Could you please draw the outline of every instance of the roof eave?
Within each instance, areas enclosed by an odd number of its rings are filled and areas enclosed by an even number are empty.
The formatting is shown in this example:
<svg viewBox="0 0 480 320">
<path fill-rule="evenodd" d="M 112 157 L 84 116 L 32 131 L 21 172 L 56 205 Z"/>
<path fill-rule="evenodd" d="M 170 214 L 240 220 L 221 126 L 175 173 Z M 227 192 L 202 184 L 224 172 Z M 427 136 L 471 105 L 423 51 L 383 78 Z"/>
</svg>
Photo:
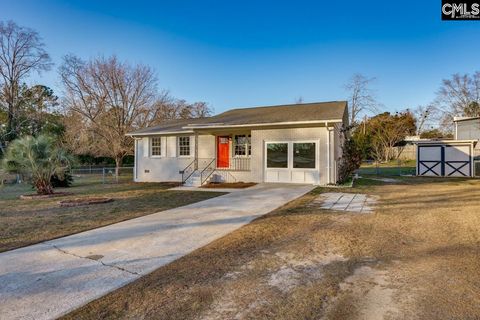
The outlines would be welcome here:
<svg viewBox="0 0 480 320">
<path fill-rule="evenodd" d="M 340 123 L 344 121 L 341 119 L 332 119 L 328 120 L 323 120 L 301 121 L 278 122 L 264 123 L 241 124 L 221 125 L 203 125 L 199 126 L 191 125 L 183 128 L 196 129 L 218 129 L 233 128 L 256 127 L 273 126 L 296 125 L 320 124 L 331 123 Z"/>
<path fill-rule="evenodd" d="M 480 118 L 480 117 L 454 117 L 453 122 L 461 122 L 475 120 L 479 120 Z"/>
<path fill-rule="evenodd" d="M 479 141 L 477 140 L 427 140 L 420 140 L 418 141 L 412 141 L 413 144 L 475 144 Z"/>
<path fill-rule="evenodd" d="M 126 136 L 136 137 L 134 136 L 141 136 L 160 135 L 168 135 L 183 134 L 194 133 L 194 131 L 192 130 L 184 130 L 180 131 L 157 131 L 147 132 L 143 132 L 135 133 L 137 132 L 127 133 Z"/>
</svg>

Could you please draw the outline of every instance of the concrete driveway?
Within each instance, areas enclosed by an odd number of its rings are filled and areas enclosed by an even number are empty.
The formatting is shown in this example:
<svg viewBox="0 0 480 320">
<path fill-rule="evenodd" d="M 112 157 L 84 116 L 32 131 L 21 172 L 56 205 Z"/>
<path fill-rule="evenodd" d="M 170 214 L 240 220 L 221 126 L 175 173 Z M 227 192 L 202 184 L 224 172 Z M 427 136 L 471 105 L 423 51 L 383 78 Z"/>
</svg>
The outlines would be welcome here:
<svg viewBox="0 0 480 320">
<path fill-rule="evenodd" d="M 152 271 L 217 239 L 311 190 L 314 186 L 275 184 L 262 184 L 254 187 L 197 203 L 165 211 L 66 237 L 6 252 L 0 254 L 0 319 L 52 319 L 64 314 L 112 291 Z"/>
</svg>

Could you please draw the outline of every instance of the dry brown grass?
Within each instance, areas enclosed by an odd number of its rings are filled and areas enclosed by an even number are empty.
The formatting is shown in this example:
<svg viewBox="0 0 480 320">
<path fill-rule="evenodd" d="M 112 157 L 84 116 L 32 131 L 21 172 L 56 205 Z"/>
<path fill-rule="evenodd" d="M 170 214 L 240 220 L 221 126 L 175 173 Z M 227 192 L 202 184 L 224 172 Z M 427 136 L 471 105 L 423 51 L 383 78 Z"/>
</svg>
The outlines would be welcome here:
<svg viewBox="0 0 480 320">
<path fill-rule="evenodd" d="M 203 200 L 219 195 L 223 193 L 178 191 L 167 190 L 173 185 L 169 183 L 122 183 L 114 184 L 87 183 L 75 185 L 62 191 L 70 191 L 73 195 L 43 199 L 19 199 L 20 195 L 32 191 L 29 186 L 22 185 L 6 186 L 0 189 L 0 252 L 63 236 L 126 220 Z M 58 202 L 64 200 L 90 199 L 94 197 L 105 197 L 114 199 L 113 202 L 77 207 L 62 207 Z"/>
<path fill-rule="evenodd" d="M 166 266 L 68 315 L 68 319 L 263 319 L 480 319 L 480 181 L 468 180 L 405 179 L 396 184 L 384 184 L 378 181 L 363 180 L 360 185 L 344 192 L 361 192 L 380 196 L 380 201 L 374 214 L 363 215 L 314 209 L 304 206 L 324 189 L 319 189 Z"/>
</svg>

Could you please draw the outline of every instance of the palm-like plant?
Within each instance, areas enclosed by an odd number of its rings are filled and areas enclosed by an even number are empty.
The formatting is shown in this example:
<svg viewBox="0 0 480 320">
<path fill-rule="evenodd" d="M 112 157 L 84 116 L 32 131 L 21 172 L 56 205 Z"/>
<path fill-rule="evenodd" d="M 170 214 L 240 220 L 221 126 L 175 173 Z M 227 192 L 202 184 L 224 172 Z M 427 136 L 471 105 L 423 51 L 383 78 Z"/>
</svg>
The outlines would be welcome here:
<svg viewBox="0 0 480 320">
<path fill-rule="evenodd" d="M 3 166 L 6 171 L 26 174 L 30 176 L 32 183 L 38 194 L 53 194 L 53 187 L 51 183 L 51 179 L 54 174 L 60 176 L 64 174 L 65 170 L 73 161 L 73 157 L 56 143 L 54 138 L 46 135 L 41 135 L 37 137 L 28 136 L 14 140 L 8 147 L 3 162 Z"/>
</svg>

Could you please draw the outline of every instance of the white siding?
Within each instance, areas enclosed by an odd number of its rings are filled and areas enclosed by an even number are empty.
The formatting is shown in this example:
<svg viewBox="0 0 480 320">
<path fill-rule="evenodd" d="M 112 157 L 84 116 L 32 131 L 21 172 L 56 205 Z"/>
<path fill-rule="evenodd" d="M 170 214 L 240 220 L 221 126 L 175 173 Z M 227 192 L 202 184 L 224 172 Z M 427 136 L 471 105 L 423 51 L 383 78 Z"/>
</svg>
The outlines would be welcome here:
<svg viewBox="0 0 480 320">
<path fill-rule="evenodd" d="M 165 156 L 168 157 L 177 157 L 177 136 L 166 136 L 166 152 Z"/>
<path fill-rule="evenodd" d="M 136 162 L 136 167 L 137 177 L 136 181 L 147 182 L 176 181 L 181 181 L 181 174 L 178 172 L 183 169 L 194 160 L 193 151 L 190 157 L 177 157 L 177 136 L 164 136 L 162 139 L 162 157 L 150 157 L 150 156 L 139 158 Z M 145 148 L 149 148 L 149 138 L 144 137 L 137 141 L 137 155 L 143 155 L 148 154 Z M 194 149 L 194 138 L 192 135 L 191 140 L 191 145 Z"/>
<path fill-rule="evenodd" d="M 455 140 L 480 140 L 480 119 L 474 119 L 461 121 L 456 122 L 456 132 Z M 480 156 L 480 143 L 477 143 L 474 149 L 474 156 Z"/>
<path fill-rule="evenodd" d="M 216 149 L 215 142 L 215 136 L 211 135 L 199 135 L 198 138 L 198 144 L 199 144 L 198 148 L 199 158 L 208 159 L 212 159 L 216 157 L 215 153 Z"/>
<path fill-rule="evenodd" d="M 323 185 L 335 182 L 335 163 L 341 155 L 341 143 L 342 139 L 337 128 L 331 128 L 330 139 L 330 150 L 327 149 L 328 130 L 324 127 L 314 127 L 310 128 L 298 128 L 255 130 L 251 130 L 251 143 L 252 153 L 250 163 L 251 171 L 216 171 L 216 177 L 221 180 L 231 182 L 239 181 L 264 183 L 265 161 L 265 141 L 304 141 L 308 140 L 317 142 L 317 151 L 318 155 L 317 166 L 318 170 L 309 173 L 317 184 Z M 177 142 L 179 136 L 162 136 L 162 157 L 138 157 L 136 163 L 137 181 L 149 182 L 170 181 L 181 181 L 181 175 L 178 171 L 182 170 L 194 160 L 195 144 L 195 136 L 191 135 L 191 157 L 178 157 Z M 212 159 L 216 157 L 215 135 L 198 135 L 198 159 Z M 148 148 L 148 138 L 145 137 L 137 141 L 137 155 L 146 155 L 145 146 Z M 328 181 L 327 167 L 327 159 L 330 159 L 330 181 Z"/>
<path fill-rule="evenodd" d="M 166 136 L 162 136 L 161 139 L 161 155 L 165 157 L 166 155 L 167 157 L 167 138 Z"/>
<path fill-rule="evenodd" d="M 146 158 L 150 157 L 149 156 L 150 142 L 150 138 L 146 137 L 142 139 L 143 152 L 143 156 Z"/>
<path fill-rule="evenodd" d="M 257 130 L 252 130 L 251 136 L 252 138 L 251 177 L 253 182 L 263 182 L 265 178 L 264 175 L 264 145 L 265 141 L 284 141 L 307 140 L 319 140 L 318 153 L 319 154 L 318 165 L 319 169 L 317 173 L 319 184 L 322 185 L 328 184 L 327 175 L 327 129 L 324 127 L 315 127 L 313 128 L 297 128 L 279 129 Z M 333 170 L 334 156 L 330 156 L 332 173 L 334 172 Z M 332 150 L 333 152 L 333 144 L 331 144 Z"/>
<path fill-rule="evenodd" d="M 480 138 L 480 119 L 474 119 L 470 120 L 458 121 L 456 124 L 456 140 L 479 140 Z"/>
</svg>

